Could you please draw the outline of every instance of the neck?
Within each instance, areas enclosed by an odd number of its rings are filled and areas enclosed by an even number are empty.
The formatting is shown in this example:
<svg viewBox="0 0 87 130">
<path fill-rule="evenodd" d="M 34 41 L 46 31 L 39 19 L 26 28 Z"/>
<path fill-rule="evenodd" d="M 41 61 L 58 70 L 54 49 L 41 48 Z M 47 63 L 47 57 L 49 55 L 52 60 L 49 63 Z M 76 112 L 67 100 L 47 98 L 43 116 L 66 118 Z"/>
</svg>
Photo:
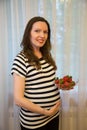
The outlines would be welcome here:
<svg viewBox="0 0 87 130">
<path fill-rule="evenodd" d="M 34 51 L 34 54 L 39 58 L 43 57 L 42 56 L 42 52 L 41 54 L 40 50 L 36 51 Z"/>
</svg>

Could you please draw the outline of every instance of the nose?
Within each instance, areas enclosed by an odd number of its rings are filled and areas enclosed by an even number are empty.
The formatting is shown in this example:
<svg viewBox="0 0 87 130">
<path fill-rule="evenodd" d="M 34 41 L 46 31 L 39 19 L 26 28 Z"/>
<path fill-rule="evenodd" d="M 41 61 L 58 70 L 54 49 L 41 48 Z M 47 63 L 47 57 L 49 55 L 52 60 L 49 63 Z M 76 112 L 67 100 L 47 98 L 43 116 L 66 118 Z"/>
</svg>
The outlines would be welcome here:
<svg viewBox="0 0 87 130">
<path fill-rule="evenodd" d="M 41 37 L 45 37 L 45 33 L 42 31 L 40 34 Z"/>
</svg>

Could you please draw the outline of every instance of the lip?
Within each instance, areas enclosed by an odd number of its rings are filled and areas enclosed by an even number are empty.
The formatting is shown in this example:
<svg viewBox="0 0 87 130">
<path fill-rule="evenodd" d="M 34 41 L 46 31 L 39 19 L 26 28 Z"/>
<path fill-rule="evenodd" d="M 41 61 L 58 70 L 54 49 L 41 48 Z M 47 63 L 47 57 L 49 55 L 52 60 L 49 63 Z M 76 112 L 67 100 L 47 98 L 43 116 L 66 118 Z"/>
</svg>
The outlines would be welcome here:
<svg viewBox="0 0 87 130">
<path fill-rule="evenodd" d="M 39 39 L 38 42 L 40 43 L 44 43 L 45 40 Z"/>
</svg>

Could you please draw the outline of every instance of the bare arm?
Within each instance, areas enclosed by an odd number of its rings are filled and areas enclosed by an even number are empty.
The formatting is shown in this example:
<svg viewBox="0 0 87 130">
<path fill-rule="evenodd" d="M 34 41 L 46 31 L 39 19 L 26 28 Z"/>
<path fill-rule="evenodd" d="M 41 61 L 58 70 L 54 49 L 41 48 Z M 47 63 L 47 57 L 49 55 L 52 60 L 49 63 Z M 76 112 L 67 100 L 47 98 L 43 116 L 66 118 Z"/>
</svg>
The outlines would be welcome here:
<svg viewBox="0 0 87 130">
<path fill-rule="evenodd" d="M 40 105 L 35 104 L 26 98 L 24 96 L 25 80 L 26 79 L 14 73 L 13 75 L 14 85 L 14 100 L 15 104 L 28 110 L 36 113 L 43 114 L 47 116 L 53 115 L 54 114 L 58 111 L 60 106 L 60 102 L 59 102 L 49 110 L 44 109 L 39 106 Z"/>
</svg>

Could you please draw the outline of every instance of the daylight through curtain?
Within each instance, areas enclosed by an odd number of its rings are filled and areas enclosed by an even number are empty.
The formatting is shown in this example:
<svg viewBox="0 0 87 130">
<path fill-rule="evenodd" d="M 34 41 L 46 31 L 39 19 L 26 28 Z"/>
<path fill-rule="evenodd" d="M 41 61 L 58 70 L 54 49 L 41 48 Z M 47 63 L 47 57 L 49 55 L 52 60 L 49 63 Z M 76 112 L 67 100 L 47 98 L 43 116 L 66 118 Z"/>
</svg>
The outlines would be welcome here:
<svg viewBox="0 0 87 130">
<path fill-rule="evenodd" d="M 59 78 L 67 74 L 72 75 L 75 81 L 79 80 L 78 84 L 76 86 L 73 90 L 69 91 L 60 91 L 61 95 L 62 102 L 62 106 L 60 116 L 60 130 L 86 130 L 87 128 L 87 57 L 87 50 L 86 52 L 87 46 L 86 40 L 87 34 L 87 1 L 85 0 L 0 0 L 0 60 L 0 96 L 0 130 L 7 130 L 5 129 L 12 130 L 20 130 L 19 123 L 18 112 L 19 114 L 19 108 L 13 105 L 13 84 L 12 78 L 10 72 L 12 64 L 14 58 L 21 48 L 20 49 L 20 44 L 24 30 L 25 27 L 28 21 L 31 17 L 39 15 L 45 17 L 49 22 L 51 26 L 51 31 L 52 31 L 51 35 L 52 45 L 52 53 L 57 64 L 58 69 L 56 74 Z"/>
</svg>

